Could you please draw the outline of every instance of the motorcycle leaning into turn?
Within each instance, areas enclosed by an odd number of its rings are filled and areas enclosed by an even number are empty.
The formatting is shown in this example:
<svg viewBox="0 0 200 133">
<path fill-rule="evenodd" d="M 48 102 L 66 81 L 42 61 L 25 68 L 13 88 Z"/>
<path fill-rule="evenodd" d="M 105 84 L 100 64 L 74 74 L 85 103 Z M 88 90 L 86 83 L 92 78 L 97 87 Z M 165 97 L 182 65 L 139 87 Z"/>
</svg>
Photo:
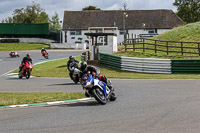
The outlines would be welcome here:
<svg viewBox="0 0 200 133">
<path fill-rule="evenodd" d="M 90 96 L 95 98 L 100 104 L 104 105 L 106 104 L 108 100 L 113 101 L 115 101 L 117 97 L 116 96 L 114 92 L 114 88 L 112 86 L 111 90 L 104 82 L 99 80 L 98 78 L 93 76 L 92 74 L 88 73 L 89 74 L 84 74 L 81 79 L 81 83 L 87 97 L 91 97 Z M 111 82 L 112 81 L 108 80 L 108 85 L 109 83 L 111 87 Z"/>
<path fill-rule="evenodd" d="M 71 64 L 70 62 L 69 69 L 69 73 L 71 80 L 73 80 L 74 83 L 78 83 L 80 78 L 80 70 L 78 68 L 78 64 L 76 62 L 72 62 Z"/>
<path fill-rule="evenodd" d="M 42 56 L 46 59 L 50 58 L 48 56 L 48 54 L 45 50 L 44 52 L 43 50 L 42 55 Z"/>
<path fill-rule="evenodd" d="M 19 57 L 19 54 L 16 52 L 11 51 L 9 54 L 11 58 L 15 57 Z"/>
</svg>

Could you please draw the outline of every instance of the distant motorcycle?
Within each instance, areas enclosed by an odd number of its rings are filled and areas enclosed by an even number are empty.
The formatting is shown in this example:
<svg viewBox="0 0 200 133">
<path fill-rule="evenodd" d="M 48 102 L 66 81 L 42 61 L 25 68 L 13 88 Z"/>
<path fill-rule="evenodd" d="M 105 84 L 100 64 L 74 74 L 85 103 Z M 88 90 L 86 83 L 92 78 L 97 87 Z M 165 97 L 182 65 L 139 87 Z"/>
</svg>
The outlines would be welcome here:
<svg viewBox="0 0 200 133">
<path fill-rule="evenodd" d="M 19 54 L 16 52 L 10 52 L 9 54 L 11 58 L 15 57 L 19 57 Z"/>
<path fill-rule="evenodd" d="M 81 83 L 83 88 L 86 92 L 85 91 L 86 96 L 90 96 L 95 98 L 100 104 L 104 105 L 106 104 L 108 100 L 113 101 L 115 101 L 117 97 L 116 97 L 114 92 L 114 88 L 110 89 L 103 81 L 101 81 L 97 78 L 93 77 L 93 75 L 91 74 L 84 74 L 82 78 L 81 79 Z M 111 82 L 109 79 L 109 84 L 111 84 Z"/>
<path fill-rule="evenodd" d="M 22 71 L 19 71 L 18 77 L 21 79 L 23 78 L 21 77 L 26 77 L 26 79 L 29 79 L 31 74 L 31 72 L 33 68 L 33 66 L 31 62 L 29 61 L 30 62 L 26 62 L 26 63 L 22 69 Z M 22 64 L 19 66 L 22 67 Z"/>
<path fill-rule="evenodd" d="M 71 81 L 72 79 L 74 83 L 78 83 L 80 78 L 80 70 L 76 67 L 78 67 L 78 64 L 76 62 L 72 62 L 69 66 L 70 75 Z"/>
<path fill-rule="evenodd" d="M 48 54 L 45 50 L 44 52 L 43 50 L 42 55 L 42 56 L 46 59 L 50 58 L 48 56 Z"/>
</svg>

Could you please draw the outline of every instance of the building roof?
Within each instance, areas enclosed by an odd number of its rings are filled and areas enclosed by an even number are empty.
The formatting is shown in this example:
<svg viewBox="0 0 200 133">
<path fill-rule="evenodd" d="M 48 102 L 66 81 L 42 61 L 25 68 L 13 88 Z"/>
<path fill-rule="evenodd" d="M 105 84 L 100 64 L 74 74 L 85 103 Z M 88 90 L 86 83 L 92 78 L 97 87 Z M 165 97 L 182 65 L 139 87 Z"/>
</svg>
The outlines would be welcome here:
<svg viewBox="0 0 200 133">
<path fill-rule="evenodd" d="M 123 29 L 123 15 L 125 11 L 128 15 L 128 16 L 125 20 L 125 25 L 126 29 L 141 29 L 143 28 L 142 23 L 144 23 L 146 29 L 156 28 L 159 29 L 171 29 L 175 27 L 177 27 L 184 24 L 184 22 L 171 10 L 160 10 L 110 10 L 95 10 L 75 11 L 65 11 L 64 14 L 63 29 L 65 30 L 69 30 L 69 29 L 73 30 L 84 29 L 88 29 L 88 27 L 112 27 L 114 26 L 120 28 L 118 29 Z"/>
</svg>

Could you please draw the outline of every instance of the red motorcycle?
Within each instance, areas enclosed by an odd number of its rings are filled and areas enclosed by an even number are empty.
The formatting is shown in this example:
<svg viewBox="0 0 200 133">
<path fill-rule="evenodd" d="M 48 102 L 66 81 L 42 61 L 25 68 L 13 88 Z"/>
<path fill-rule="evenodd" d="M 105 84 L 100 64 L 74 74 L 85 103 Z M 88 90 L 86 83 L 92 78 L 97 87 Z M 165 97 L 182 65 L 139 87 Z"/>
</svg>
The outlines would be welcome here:
<svg viewBox="0 0 200 133">
<path fill-rule="evenodd" d="M 18 72 L 20 73 L 18 75 L 21 80 L 22 77 L 26 77 L 26 79 L 29 79 L 31 74 L 31 72 L 33 68 L 33 66 L 31 62 L 29 61 L 30 62 L 26 62 L 26 63 L 22 69 L 23 70 Z M 20 64 L 20 67 L 22 67 L 22 64 Z"/>
<path fill-rule="evenodd" d="M 16 52 L 11 52 L 9 53 L 10 57 L 14 58 L 12 57 L 19 57 L 19 54 Z"/>
<path fill-rule="evenodd" d="M 42 54 L 43 57 L 47 59 L 48 59 L 48 53 L 45 51 L 43 51 Z"/>
</svg>

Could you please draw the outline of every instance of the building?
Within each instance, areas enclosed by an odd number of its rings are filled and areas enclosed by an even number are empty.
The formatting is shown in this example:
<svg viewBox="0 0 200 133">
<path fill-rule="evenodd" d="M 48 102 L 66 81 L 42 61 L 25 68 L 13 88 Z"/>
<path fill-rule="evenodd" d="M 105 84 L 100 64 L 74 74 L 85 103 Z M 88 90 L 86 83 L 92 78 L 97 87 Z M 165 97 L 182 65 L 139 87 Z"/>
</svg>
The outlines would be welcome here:
<svg viewBox="0 0 200 133">
<path fill-rule="evenodd" d="M 133 34 L 134 37 L 150 37 L 159 34 L 163 33 L 181 25 L 185 24 L 184 23 L 172 10 L 87 10 L 85 11 L 65 11 L 64 13 L 63 28 L 62 26 L 63 34 L 63 43 L 73 44 L 80 43 L 82 44 L 91 41 L 88 37 L 83 34 L 88 33 L 88 28 L 91 27 L 116 27 L 116 32 L 118 40 L 118 44 L 124 40 L 124 33 Z M 94 32 L 99 33 L 104 32 L 112 32 L 112 30 L 108 30 L 106 31 L 102 28 L 97 28 Z M 103 42 L 104 40 L 105 39 L 99 38 L 98 37 L 98 42 Z"/>
</svg>

